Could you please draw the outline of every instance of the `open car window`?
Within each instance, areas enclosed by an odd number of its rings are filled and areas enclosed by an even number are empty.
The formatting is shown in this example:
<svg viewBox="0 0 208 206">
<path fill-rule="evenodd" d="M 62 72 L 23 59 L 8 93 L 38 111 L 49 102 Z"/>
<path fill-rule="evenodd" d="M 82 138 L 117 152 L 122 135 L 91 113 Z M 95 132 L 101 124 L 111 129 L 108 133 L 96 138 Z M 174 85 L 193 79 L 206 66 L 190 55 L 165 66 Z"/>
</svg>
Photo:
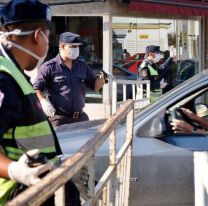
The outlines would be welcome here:
<svg viewBox="0 0 208 206">
<path fill-rule="evenodd" d="M 207 119 L 208 115 L 208 111 L 206 106 L 206 102 L 208 102 L 208 88 L 206 87 L 207 88 L 202 88 L 188 95 L 181 99 L 175 101 L 175 103 L 165 108 L 161 108 L 153 110 L 154 112 L 154 116 L 149 119 L 146 121 L 137 128 L 136 135 L 138 137 L 151 137 L 162 138 L 168 135 L 175 135 L 172 130 L 170 124 L 170 123 L 172 119 L 171 114 L 176 108 L 180 107 L 184 107 L 196 112 L 202 116 L 203 114 Z"/>
<path fill-rule="evenodd" d="M 174 111 L 178 107 L 184 107 L 189 109 L 195 112 L 199 115 L 203 116 L 203 118 L 208 118 L 208 108 L 207 104 L 208 100 L 208 87 L 202 88 L 180 99 L 175 101 L 175 103 L 165 108 L 157 109 L 154 111 L 154 116 L 150 118 L 139 126 L 136 131 L 136 136 L 139 138 L 154 138 L 159 141 L 167 143 L 173 146 L 185 149 L 191 151 L 208 151 L 208 132 L 205 134 L 190 133 L 184 134 L 175 134 L 172 130 L 170 123 L 172 119 L 171 115 L 171 111 Z"/>
</svg>

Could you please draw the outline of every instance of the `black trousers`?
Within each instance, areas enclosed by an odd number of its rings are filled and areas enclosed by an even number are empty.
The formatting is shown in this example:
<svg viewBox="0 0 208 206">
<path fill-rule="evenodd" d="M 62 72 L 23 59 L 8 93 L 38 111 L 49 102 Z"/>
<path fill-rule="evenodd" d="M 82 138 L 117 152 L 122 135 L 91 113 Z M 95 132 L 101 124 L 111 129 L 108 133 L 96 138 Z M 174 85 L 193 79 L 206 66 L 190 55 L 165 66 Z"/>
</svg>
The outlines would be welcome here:
<svg viewBox="0 0 208 206">
<path fill-rule="evenodd" d="M 84 121 L 88 121 L 89 119 L 88 115 L 84 112 L 83 112 L 77 117 L 79 118 L 74 118 L 70 116 L 64 115 L 54 115 L 54 116 L 49 118 L 50 121 L 53 127 L 55 127 L 67 124 L 78 122 Z"/>
<path fill-rule="evenodd" d="M 70 181 L 66 183 L 65 188 L 65 205 L 68 206 L 81 206 L 80 195 L 80 194 L 74 183 L 71 181 Z M 46 202 L 41 205 L 42 206 L 55 206 L 55 201 L 54 194 L 53 196 L 46 201 Z"/>
</svg>

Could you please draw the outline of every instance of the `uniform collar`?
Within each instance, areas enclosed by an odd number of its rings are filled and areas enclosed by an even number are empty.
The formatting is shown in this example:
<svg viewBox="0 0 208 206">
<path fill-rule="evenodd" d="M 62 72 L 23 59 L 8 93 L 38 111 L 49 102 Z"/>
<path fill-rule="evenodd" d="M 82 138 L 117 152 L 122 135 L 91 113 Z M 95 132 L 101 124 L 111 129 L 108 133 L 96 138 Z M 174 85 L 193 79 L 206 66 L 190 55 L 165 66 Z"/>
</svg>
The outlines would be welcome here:
<svg viewBox="0 0 208 206">
<path fill-rule="evenodd" d="M 60 54 L 56 54 L 58 55 L 55 57 L 57 64 L 61 65 L 62 64 L 64 63 L 62 62 Z"/>
</svg>

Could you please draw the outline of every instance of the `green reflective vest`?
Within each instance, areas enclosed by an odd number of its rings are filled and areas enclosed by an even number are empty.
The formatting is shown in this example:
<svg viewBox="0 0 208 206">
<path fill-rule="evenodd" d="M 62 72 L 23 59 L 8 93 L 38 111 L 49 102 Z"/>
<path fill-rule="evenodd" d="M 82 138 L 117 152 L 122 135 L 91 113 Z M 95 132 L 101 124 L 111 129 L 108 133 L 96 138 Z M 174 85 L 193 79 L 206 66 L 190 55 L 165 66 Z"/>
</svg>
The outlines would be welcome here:
<svg viewBox="0 0 208 206">
<path fill-rule="evenodd" d="M 150 72 L 150 75 L 153 76 L 158 76 L 158 74 L 157 70 L 153 68 L 150 64 L 148 64 L 148 68 Z"/>
<path fill-rule="evenodd" d="M 12 76 L 14 80 L 18 83 L 24 95 L 23 104 L 23 117 L 14 128 L 10 128 L 3 136 L 2 145 L 4 151 L 2 151 L 6 156 L 15 161 L 17 161 L 24 152 L 22 150 L 30 150 L 36 148 L 46 155 L 49 160 L 54 163 L 57 161 L 56 155 L 56 151 L 54 139 L 51 128 L 43 112 L 42 111 L 41 106 L 35 94 L 35 92 L 31 84 L 27 81 L 25 77 L 20 70 L 16 67 L 14 63 L 4 57 L 0 56 L 0 71 L 5 72 Z M 0 205 L 4 205 L 7 200 L 9 195 L 14 188 L 16 184 L 14 181 L 2 178 L 0 178 Z"/>
</svg>

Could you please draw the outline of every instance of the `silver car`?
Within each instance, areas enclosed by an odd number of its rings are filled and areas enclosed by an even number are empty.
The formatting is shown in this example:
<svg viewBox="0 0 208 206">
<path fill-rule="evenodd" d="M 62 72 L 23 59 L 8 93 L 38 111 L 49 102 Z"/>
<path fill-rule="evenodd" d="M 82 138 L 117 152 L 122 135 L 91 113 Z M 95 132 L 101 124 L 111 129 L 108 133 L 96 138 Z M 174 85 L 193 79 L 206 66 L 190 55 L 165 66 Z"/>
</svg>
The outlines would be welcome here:
<svg viewBox="0 0 208 206">
<path fill-rule="evenodd" d="M 134 126 L 133 154 L 132 163 L 130 197 L 130 205 L 135 206 L 172 206 L 186 206 L 194 205 L 194 174 L 193 151 L 208 151 L 208 139 L 206 135 L 192 134 L 174 134 L 171 128 L 170 123 L 173 118 L 184 118 L 178 112 L 178 108 L 182 106 L 190 109 L 205 118 L 208 113 L 208 108 L 206 105 L 208 86 L 208 71 L 205 70 L 182 84 L 160 98 L 160 100 L 140 111 L 136 112 Z M 69 155 L 73 153 L 85 143 L 95 132 L 103 120 L 99 120 L 86 123 L 79 123 L 58 127 L 57 132 L 61 146 L 65 155 Z M 98 151 L 96 157 L 96 173 L 98 179 L 101 176 L 107 165 L 108 146 L 106 142 Z M 118 148 L 122 144 L 124 136 L 125 129 L 124 122 L 117 128 L 117 136 Z"/>
</svg>

